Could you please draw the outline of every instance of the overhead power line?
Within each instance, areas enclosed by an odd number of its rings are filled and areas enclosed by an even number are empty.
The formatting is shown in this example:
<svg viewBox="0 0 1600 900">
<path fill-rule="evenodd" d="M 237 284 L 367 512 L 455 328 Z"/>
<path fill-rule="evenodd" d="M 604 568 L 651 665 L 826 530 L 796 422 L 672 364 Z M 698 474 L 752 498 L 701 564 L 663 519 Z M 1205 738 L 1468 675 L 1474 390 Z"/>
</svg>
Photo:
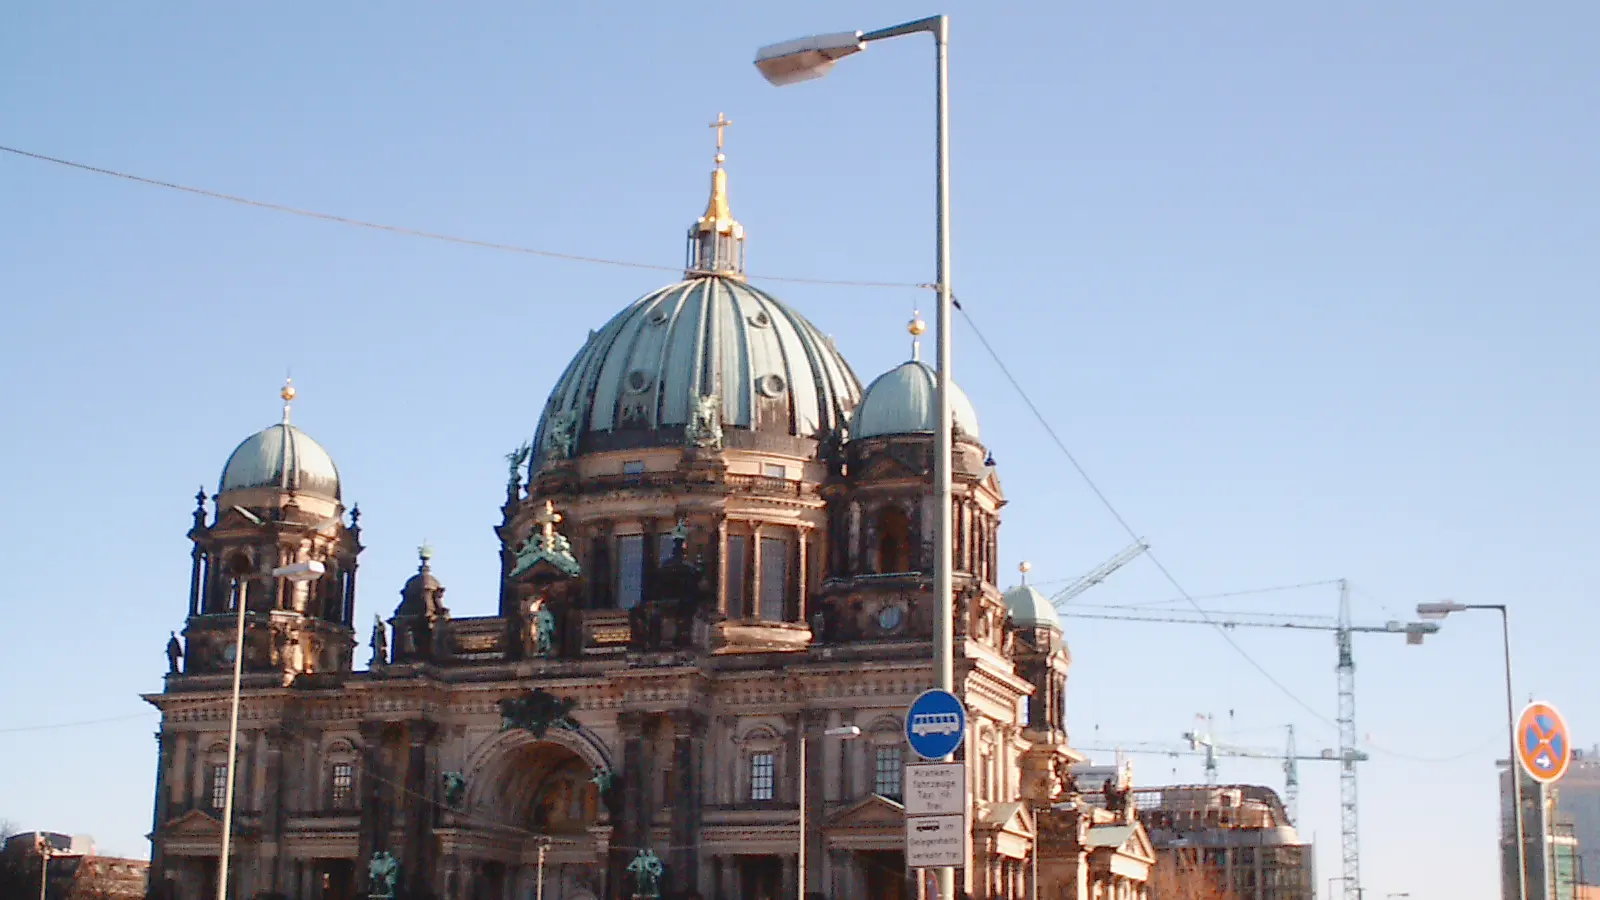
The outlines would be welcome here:
<svg viewBox="0 0 1600 900">
<path fill-rule="evenodd" d="M 636 262 L 562 252 L 465 237 L 376 222 L 254 199 L 87 164 L 7 146 L 0 146 L 0 151 L 18 156 L 86 172 L 265 210 L 429 240 L 568 261 L 652 271 L 682 273 L 682 267 Z M 804 277 L 749 274 L 747 278 L 776 282 L 828 286 L 927 290 L 930 286 L 923 283 L 858 280 L 821 279 Z"/>
</svg>

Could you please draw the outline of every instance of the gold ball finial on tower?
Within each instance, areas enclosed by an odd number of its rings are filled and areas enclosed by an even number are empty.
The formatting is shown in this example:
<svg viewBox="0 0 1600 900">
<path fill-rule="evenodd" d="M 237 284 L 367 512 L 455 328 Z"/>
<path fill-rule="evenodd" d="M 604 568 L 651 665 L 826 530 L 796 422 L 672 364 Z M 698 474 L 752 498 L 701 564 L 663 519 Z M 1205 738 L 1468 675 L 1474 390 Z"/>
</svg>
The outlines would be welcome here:
<svg viewBox="0 0 1600 900">
<path fill-rule="evenodd" d="M 1021 574 L 1023 584 L 1026 584 L 1027 575 L 1031 571 L 1032 567 L 1031 562 L 1027 561 L 1021 561 L 1018 566 L 1018 570 Z"/>
<path fill-rule="evenodd" d="M 280 391 L 280 397 L 283 402 L 283 423 L 288 424 L 290 420 L 290 412 L 291 402 L 295 399 L 297 392 L 292 382 L 292 377 L 286 377 L 284 384 Z"/>
<path fill-rule="evenodd" d="M 913 317 L 907 322 L 907 331 L 912 337 L 912 357 L 914 361 L 920 361 L 920 337 L 927 331 L 927 323 L 920 317 L 920 311 L 913 309 Z"/>
</svg>

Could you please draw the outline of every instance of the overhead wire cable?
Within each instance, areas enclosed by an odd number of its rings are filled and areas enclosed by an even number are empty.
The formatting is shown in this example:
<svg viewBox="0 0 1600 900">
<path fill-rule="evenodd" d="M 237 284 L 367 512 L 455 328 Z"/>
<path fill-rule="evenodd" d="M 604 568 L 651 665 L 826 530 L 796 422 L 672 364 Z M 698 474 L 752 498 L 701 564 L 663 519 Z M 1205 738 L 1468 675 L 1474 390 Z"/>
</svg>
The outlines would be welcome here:
<svg viewBox="0 0 1600 900">
<path fill-rule="evenodd" d="M 163 180 L 88 164 L 12 147 L 0 145 L 0 151 L 18 156 L 90 173 L 270 211 L 423 239 L 574 262 L 653 271 L 681 273 L 684 267 L 637 262 L 548 250 L 448 234 L 377 222 L 281 204 Z M 926 289 L 925 285 L 911 282 L 829 279 L 747 273 L 746 279 L 820 286 L 855 287 L 886 289 Z"/>
</svg>

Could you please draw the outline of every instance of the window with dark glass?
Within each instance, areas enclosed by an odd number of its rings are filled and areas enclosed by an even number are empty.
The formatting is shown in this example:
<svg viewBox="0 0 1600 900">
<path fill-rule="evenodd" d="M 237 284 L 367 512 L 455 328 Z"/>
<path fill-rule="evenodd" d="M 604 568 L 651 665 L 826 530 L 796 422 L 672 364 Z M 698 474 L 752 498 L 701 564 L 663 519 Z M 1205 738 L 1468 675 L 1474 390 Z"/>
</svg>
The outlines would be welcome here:
<svg viewBox="0 0 1600 900">
<path fill-rule="evenodd" d="M 621 609 L 632 609 L 640 603 L 642 598 L 644 535 L 625 535 L 618 538 L 617 583 L 617 606 Z"/>
<path fill-rule="evenodd" d="M 763 475 L 768 478 L 782 479 L 786 478 L 787 472 L 786 467 L 781 464 L 768 463 L 764 465 Z"/>
<path fill-rule="evenodd" d="M 912 571 L 909 521 L 904 510 L 897 505 L 890 505 L 880 511 L 878 521 L 879 530 L 878 571 L 882 573 L 896 573 Z"/>
<path fill-rule="evenodd" d="M 227 792 L 227 769 L 225 765 L 211 765 L 209 773 L 209 805 L 213 810 L 222 810 L 226 802 Z"/>
<path fill-rule="evenodd" d="M 727 537 L 726 582 L 726 597 L 728 615 L 733 618 L 743 618 L 746 614 L 746 587 L 747 537 L 743 535 L 731 535 Z"/>
<path fill-rule="evenodd" d="M 331 791 L 331 803 L 334 808 L 339 809 L 346 808 L 349 804 L 352 796 L 353 786 L 353 763 L 337 763 L 332 766 L 330 779 Z"/>
<path fill-rule="evenodd" d="M 674 547 L 674 535 L 669 532 L 657 535 L 657 548 L 658 550 L 657 559 L 659 563 L 666 563 L 671 559 Z"/>
<path fill-rule="evenodd" d="M 759 603 L 759 618 L 771 621 L 783 621 L 786 615 L 789 573 L 789 541 L 783 538 L 771 538 L 763 537 L 760 542 L 761 560 Z"/>
<path fill-rule="evenodd" d="M 750 799 L 758 801 L 772 800 L 774 796 L 775 780 L 775 758 L 772 752 L 757 752 L 750 756 Z"/>
<path fill-rule="evenodd" d="M 901 798 L 903 779 L 903 758 L 902 749 L 897 746 L 880 746 L 875 749 L 874 789 L 877 794 L 897 801 Z"/>
</svg>

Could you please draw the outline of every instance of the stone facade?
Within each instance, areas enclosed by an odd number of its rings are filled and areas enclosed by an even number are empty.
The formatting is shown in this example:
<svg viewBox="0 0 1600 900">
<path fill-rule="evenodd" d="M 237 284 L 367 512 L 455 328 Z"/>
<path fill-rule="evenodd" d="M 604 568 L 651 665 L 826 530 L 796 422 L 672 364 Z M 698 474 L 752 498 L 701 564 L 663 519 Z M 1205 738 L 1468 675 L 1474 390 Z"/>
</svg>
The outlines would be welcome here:
<svg viewBox="0 0 1600 900">
<path fill-rule="evenodd" d="M 196 509 L 188 620 L 163 691 L 146 698 L 162 711 L 153 830 L 152 894 L 174 900 L 214 898 L 228 732 L 233 630 L 240 597 L 247 609 L 231 896 L 350 900 L 378 889 L 368 864 L 381 852 L 399 861 L 399 898 L 534 898 L 541 877 L 546 900 L 632 897 L 642 881 L 669 897 L 795 899 L 802 861 L 807 896 L 896 900 L 921 890 L 904 868 L 903 710 L 932 683 L 933 436 L 923 431 L 850 440 L 841 420 L 860 385 L 808 324 L 728 271 L 692 271 L 684 285 L 649 296 L 594 336 L 553 396 L 534 443 L 515 452 L 500 520 L 501 586 L 494 616 L 453 617 L 427 554 L 389 621 L 374 624 L 367 668 L 354 663 L 358 522 L 331 493 L 297 490 L 273 468 L 226 479 L 212 511 Z M 1069 655 L 1055 626 L 1014 627 L 996 581 L 1002 488 L 978 436 L 958 430 L 954 450 L 956 675 L 972 723 L 959 756 L 970 762 L 971 858 L 959 881 L 976 898 L 1030 897 L 1037 814 L 1063 787 L 1055 774 L 1080 758 L 1068 748 L 1064 703 Z M 748 363 L 742 393 L 717 349 L 675 342 L 688 362 L 616 375 L 599 341 L 640 340 L 694 302 L 725 323 L 686 335 L 725 333 L 730 308 L 756 339 L 786 327 L 805 341 L 811 373 L 763 374 Z M 273 567 L 319 561 L 326 573 L 307 584 L 271 577 Z M 687 421 L 667 407 L 677 377 L 692 379 Z M 826 734 L 853 724 L 855 740 Z"/>
</svg>

